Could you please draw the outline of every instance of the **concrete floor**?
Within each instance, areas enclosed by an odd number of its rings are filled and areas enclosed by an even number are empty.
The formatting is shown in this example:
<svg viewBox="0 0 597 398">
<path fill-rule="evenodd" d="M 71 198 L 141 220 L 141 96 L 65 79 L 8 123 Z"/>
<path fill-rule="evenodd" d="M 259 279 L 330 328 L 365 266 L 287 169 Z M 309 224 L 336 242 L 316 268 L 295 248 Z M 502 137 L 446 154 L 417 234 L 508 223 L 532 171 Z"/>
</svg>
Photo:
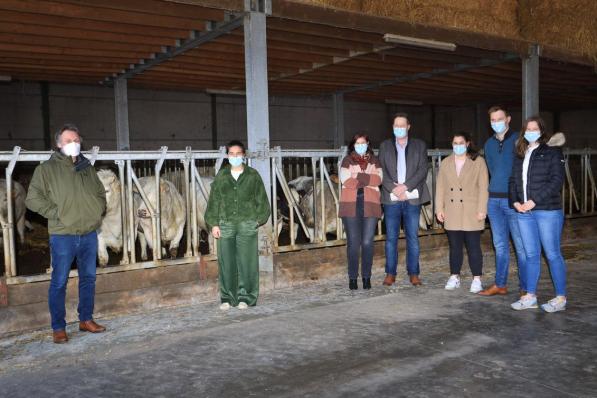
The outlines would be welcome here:
<svg viewBox="0 0 597 398">
<path fill-rule="evenodd" d="M 47 330 L 0 340 L 0 396 L 13 398 L 47 396 L 142 397 L 264 397 L 434 397 L 438 396 L 539 397 L 597 396 L 597 276 L 594 259 L 597 252 L 595 242 L 581 243 L 565 250 L 569 268 L 569 309 L 564 313 L 546 314 L 539 310 L 511 311 L 508 305 L 517 298 L 514 292 L 505 297 L 485 298 L 468 293 L 470 278 L 464 278 L 460 291 L 448 292 L 443 289 L 446 274 L 423 274 L 425 285 L 415 289 L 402 280 L 397 288 L 387 289 L 380 286 L 381 275 L 376 276 L 372 291 L 348 292 L 343 280 L 329 281 L 263 295 L 259 306 L 245 311 L 235 310 L 222 314 L 214 302 L 191 306 L 101 320 L 110 330 L 101 336 L 81 333 L 70 325 L 71 341 L 65 345 L 54 345 Z M 545 268 L 540 289 L 541 303 L 552 297 L 552 288 Z"/>
</svg>

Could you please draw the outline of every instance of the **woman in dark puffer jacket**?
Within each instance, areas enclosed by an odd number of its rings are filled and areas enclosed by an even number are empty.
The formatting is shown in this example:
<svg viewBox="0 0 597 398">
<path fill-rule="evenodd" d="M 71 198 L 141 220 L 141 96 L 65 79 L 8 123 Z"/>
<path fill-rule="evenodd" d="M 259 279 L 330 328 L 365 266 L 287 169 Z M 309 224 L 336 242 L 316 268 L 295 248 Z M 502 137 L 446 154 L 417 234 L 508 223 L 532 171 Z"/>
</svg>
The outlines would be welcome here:
<svg viewBox="0 0 597 398">
<path fill-rule="evenodd" d="M 513 169 L 510 179 L 509 190 L 510 203 L 518 212 L 517 216 L 526 256 L 527 292 L 516 302 L 511 305 L 514 310 L 537 308 L 536 289 L 540 275 L 542 247 L 547 259 L 556 293 L 556 297 L 540 307 L 547 312 L 565 311 L 566 305 L 566 266 L 561 251 L 561 235 L 564 219 L 561 196 L 561 191 L 564 180 L 564 158 L 561 147 L 565 142 L 564 134 L 558 133 L 552 136 L 546 133 L 544 121 L 539 117 L 531 117 L 524 123 L 521 135 L 516 145 Z"/>
</svg>

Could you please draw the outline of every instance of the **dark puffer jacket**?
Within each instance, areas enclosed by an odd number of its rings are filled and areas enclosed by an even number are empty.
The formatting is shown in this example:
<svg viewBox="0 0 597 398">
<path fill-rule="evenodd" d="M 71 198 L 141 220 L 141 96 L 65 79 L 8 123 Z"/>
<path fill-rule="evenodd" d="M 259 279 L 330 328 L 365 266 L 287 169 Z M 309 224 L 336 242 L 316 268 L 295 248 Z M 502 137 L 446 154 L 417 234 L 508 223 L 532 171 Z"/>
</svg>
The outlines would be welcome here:
<svg viewBox="0 0 597 398">
<path fill-rule="evenodd" d="M 547 144 L 542 144 L 533 151 L 529 163 L 527 182 L 527 199 L 535 202 L 535 210 L 557 210 L 562 208 L 561 191 L 564 182 L 565 162 L 561 147 L 566 142 L 563 133 L 556 133 Z M 515 202 L 524 203 L 524 197 L 522 173 L 524 158 L 515 155 L 512 173 L 509 182 L 509 200 L 511 208 Z"/>
</svg>

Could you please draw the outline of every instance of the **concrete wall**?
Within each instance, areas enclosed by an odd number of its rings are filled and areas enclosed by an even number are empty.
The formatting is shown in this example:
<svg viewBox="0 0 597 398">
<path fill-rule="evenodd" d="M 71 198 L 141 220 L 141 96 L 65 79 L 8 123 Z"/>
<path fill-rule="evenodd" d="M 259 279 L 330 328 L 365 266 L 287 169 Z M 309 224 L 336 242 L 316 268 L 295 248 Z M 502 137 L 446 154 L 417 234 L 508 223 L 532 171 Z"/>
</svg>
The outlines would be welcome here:
<svg viewBox="0 0 597 398">
<path fill-rule="evenodd" d="M 189 145 L 196 149 L 212 149 L 212 137 L 211 96 L 201 93 L 131 89 L 129 93 L 130 138 L 132 149 L 157 149 L 164 144 L 173 149 L 183 149 Z M 471 131 L 476 141 L 482 144 L 490 133 L 486 110 L 490 104 L 462 107 L 403 106 L 347 101 L 345 105 L 345 132 L 347 141 L 357 130 L 369 133 L 374 147 L 391 134 L 390 117 L 397 111 L 408 112 L 411 118 L 413 135 L 423 139 L 432 147 L 445 148 L 449 146 L 450 133 L 459 130 Z M 105 149 L 115 149 L 115 135 L 113 89 L 96 86 L 49 84 L 50 129 L 54 131 L 66 122 L 73 122 L 81 128 L 88 148 L 96 144 Z M 270 97 L 270 120 L 271 144 L 291 148 L 331 148 L 333 144 L 333 120 L 331 99 L 327 97 L 274 97 Z M 15 144 L 29 150 L 45 150 L 39 83 L 18 83 L 0 84 L 0 150 L 10 150 Z M 216 108 L 217 120 L 217 145 L 223 145 L 231 138 L 246 138 L 246 120 L 244 98 L 218 95 Z M 592 110 L 566 111 L 557 115 L 560 130 L 566 132 L 570 147 L 597 147 L 597 108 Z M 520 111 L 513 113 L 513 128 L 520 129 Z M 555 121 L 551 113 L 543 113 L 551 130 Z"/>
</svg>

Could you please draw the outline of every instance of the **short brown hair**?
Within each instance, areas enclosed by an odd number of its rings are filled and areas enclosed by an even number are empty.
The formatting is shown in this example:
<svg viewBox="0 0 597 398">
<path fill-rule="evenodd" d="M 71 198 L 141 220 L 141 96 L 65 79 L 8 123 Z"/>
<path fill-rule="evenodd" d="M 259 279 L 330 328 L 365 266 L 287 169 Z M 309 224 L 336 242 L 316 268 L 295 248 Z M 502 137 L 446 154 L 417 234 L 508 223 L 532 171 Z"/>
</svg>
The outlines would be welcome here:
<svg viewBox="0 0 597 398">
<path fill-rule="evenodd" d="M 367 141 L 368 145 L 367 152 L 369 155 L 373 155 L 373 150 L 371 149 L 370 140 L 367 134 L 363 132 L 357 132 L 352 138 L 348 146 L 348 154 L 350 154 L 355 151 L 354 147 L 356 142 L 359 138 L 363 138 Z"/>
<path fill-rule="evenodd" d="M 544 120 L 539 116 L 531 116 L 525 120 L 522 126 L 520 135 L 516 143 L 515 151 L 517 156 L 521 158 L 524 158 L 527 148 L 528 150 L 529 142 L 525 139 L 524 135 L 527 127 L 530 122 L 536 122 L 539 127 L 541 135 L 537 142 L 540 144 L 547 143 L 552 135 L 547 133 Z"/>
<path fill-rule="evenodd" d="M 391 121 L 392 123 L 394 122 L 396 118 L 404 118 L 406 119 L 408 124 L 410 124 L 410 122 L 408 114 L 404 112 L 397 112 L 399 113 L 395 113 Z"/>
<path fill-rule="evenodd" d="M 500 105 L 495 105 L 491 107 L 490 107 L 488 111 L 488 115 L 490 115 L 495 112 L 499 111 L 503 111 L 504 112 L 506 116 L 510 116 L 510 113 L 504 106 Z"/>
</svg>

